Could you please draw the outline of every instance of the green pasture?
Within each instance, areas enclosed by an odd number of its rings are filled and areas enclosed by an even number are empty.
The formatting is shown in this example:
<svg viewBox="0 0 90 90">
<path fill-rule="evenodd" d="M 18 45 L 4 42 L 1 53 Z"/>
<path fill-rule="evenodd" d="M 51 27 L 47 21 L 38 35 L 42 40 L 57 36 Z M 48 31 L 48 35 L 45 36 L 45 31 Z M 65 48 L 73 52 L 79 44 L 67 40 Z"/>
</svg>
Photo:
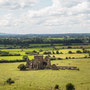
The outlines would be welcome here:
<svg viewBox="0 0 90 90">
<path fill-rule="evenodd" d="M 55 52 L 55 54 L 52 54 L 50 55 L 53 56 L 53 55 L 57 58 L 61 58 L 66 59 L 64 58 L 69 57 L 73 58 L 71 57 L 79 58 L 84 57 L 89 55 L 84 53 L 79 54 L 75 52 L 79 50 L 82 51 L 82 49 L 62 49 L 58 50 L 59 52 L 60 53 L 61 52 L 64 54 L 56 54 L 57 49 L 56 51 L 55 49 L 54 51 L 53 48 L 29 48 L 31 49 L 0 49 L 2 51 L 6 51 L 13 54 L 14 53 L 15 54 L 19 54 L 22 56 L 0 56 L 0 60 L 17 60 L 18 59 L 19 60 L 20 58 L 20 61 L 25 54 L 26 56 L 25 52 L 36 50 L 38 53 L 40 49 L 41 50 L 42 49 L 43 51 L 38 54 L 43 55 L 44 52 L 47 51 L 45 52 L 50 51 L 52 53 L 53 53 L 53 51 Z M 33 55 L 28 55 L 31 61 L 33 59 Z M 68 54 L 69 51 L 71 51 L 75 54 Z M 88 48 L 88 50 L 89 50 L 89 49 Z"/>
<path fill-rule="evenodd" d="M 0 60 L 18 60 L 16 59 L 21 60 L 22 60 L 22 56 L 0 56 Z"/>
<path fill-rule="evenodd" d="M 18 65 L 23 63 L 8 63 L 0 64 L 0 90 L 52 90 L 55 85 L 58 84 L 61 88 L 61 90 L 65 90 L 65 85 L 68 83 L 73 83 L 75 86 L 76 90 L 90 90 L 90 59 L 75 59 L 71 60 L 71 59 L 69 60 L 58 60 L 52 61 L 52 64 L 55 64 L 63 66 L 77 66 L 80 70 L 81 71 L 71 70 L 56 70 L 58 71 L 52 70 L 40 70 L 24 71 L 19 71 L 17 68 Z M 8 78 L 12 78 L 15 82 L 15 83 L 11 85 L 5 84 L 4 83 Z M 26 64 L 25 62 L 24 64 Z"/>
<path fill-rule="evenodd" d="M 60 55 L 56 54 L 54 56 L 57 58 L 61 58 L 66 59 L 64 58 L 69 57 L 74 58 L 72 57 L 77 58 L 84 58 L 84 57 L 89 55 L 87 54 L 58 54 Z M 53 57 L 53 55 L 51 55 L 49 56 Z"/>
<path fill-rule="evenodd" d="M 62 49 L 57 51 L 64 53 L 65 54 L 66 54 L 70 51 L 74 52 L 75 53 L 77 52 L 75 51 L 79 51 L 77 50 L 82 51 L 82 49 Z M 53 50 L 56 52 L 57 50 Z"/>
<path fill-rule="evenodd" d="M 22 60 L 22 57 L 24 56 L 0 56 L 0 60 Z M 28 56 L 31 61 L 34 57 L 35 56 Z"/>
<path fill-rule="evenodd" d="M 14 52 L 24 52 L 36 50 L 36 51 L 43 50 L 53 50 L 53 48 L 51 47 L 46 47 L 44 48 L 34 48 L 22 49 L 0 49 L 1 51 Z"/>
<path fill-rule="evenodd" d="M 55 54 L 54 56 L 57 58 L 61 58 L 66 59 L 64 58 L 69 57 L 74 58 L 72 57 L 78 58 L 82 58 L 86 56 L 88 56 L 88 54 Z M 22 60 L 22 57 L 24 56 L 0 56 L 0 60 L 18 60 L 16 59 L 21 60 Z M 29 55 L 31 56 L 28 56 L 31 61 L 34 57 L 33 55 Z M 49 55 L 52 57 L 53 57 L 53 55 Z"/>
<path fill-rule="evenodd" d="M 79 44 L 81 45 L 76 45 L 72 44 L 74 45 L 64 46 L 65 45 L 61 46 L 60 45 L 62 44 L 55 44 L 55 48 L 60 49 L 68 49 L 68 47 L 72 47 L 73 50 L 73 48 L 77 49 L 82 48 L 86 48 L 90 49 L 90 45 L 85 45 Z"/>
<path fill-rule="evenodd" d="M 50 47 L 52 45 L 50 44 L 31 44 L 28 46 L 33 47 Z"/>
</svg>

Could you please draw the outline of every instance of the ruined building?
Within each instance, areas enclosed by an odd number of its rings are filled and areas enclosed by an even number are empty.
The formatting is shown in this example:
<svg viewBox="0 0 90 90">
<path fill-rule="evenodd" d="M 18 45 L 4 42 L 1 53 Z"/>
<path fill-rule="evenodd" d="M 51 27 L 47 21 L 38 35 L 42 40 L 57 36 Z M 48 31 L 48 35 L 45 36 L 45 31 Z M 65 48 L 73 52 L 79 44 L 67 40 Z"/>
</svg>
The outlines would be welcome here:
<svg viewBox="0 0 90 90">
<path fill-rule="evenodd" d="M 51 62 L 49 58 L 48 57 L 47 55 L 45 58 L 42 56 L 34 56 L 34 60 L 30 61 L 31 60 L 27 59 L 26 66 L 27 70 L 37 70 L 48 69 L 57 70 L 61 69 L 62 70 L 67 70 L 65 69 L 70 70 L 79 70 L 79 68 L 72 66 L 56 66 L 55 64 L 51 65 Z"/>
<path fill-rule="evenodd" d="M 49 68 L 51 67 L 51 62 L 49 58 L 48 57 L 47 55 L 44 59 L 43 56 L 34 56 L 34 60 L 30 61 L 28 58 L 26 65 L 27 68 L 33 70 L 37 70 Z"/>
</svg>

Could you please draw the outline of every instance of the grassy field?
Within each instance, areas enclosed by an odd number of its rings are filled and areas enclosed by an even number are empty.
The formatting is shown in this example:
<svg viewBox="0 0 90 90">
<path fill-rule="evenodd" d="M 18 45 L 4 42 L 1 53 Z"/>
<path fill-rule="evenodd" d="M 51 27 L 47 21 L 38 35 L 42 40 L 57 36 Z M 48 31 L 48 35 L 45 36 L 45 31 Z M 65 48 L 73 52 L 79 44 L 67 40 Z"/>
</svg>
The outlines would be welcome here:
<svg viewBox="0 0 90 90">
<path fill-rule="evenodd" d="M 0 60 L 22 60 L 22 57 L 24 56 L 0 56 Z M 35 56 L 28 56 L 31 61 L 34 57 Z"/>
<path fill-rule="evenodd" d="M 71 70 L 60 70 L 56 71 L 52 70 L 45 70 L 29 71 L 19 71 L 17 68 L 17 66 L 21 63 L 10 63 L 0 64 L 0 72 L 3 72 L 1 73 L 0 74 L 0 90 L 52 90 L 52 89 L 57 83 L 61 88 L 61 90 L 65 90 L 65 85 L 68 83 L 73 83 L 75 86 L 76 90 L 90 90 L 90 59 L 81 59 L 83 60 L 78 59 L 74 60 L 76 59 L 72 60 L 61 60 L 63 61 L 55 60 L 57 61 L 52 61 L 52 64 L 57 64 L 63 66 L 77 66 L 80 70 L 81 71 Z M 15 82 L 13 85 L 7 85 L 7 84 L 5 85 L 3 84 L 5 80 L 9 79 L 7 78 L 11 78 L 16 81 Z"/>
<path fill-rule="evenodd" d="M 65 90 L 65 85 L 68 83 L 73 83 L 75 86 L 76 90 L 90 90 L 90 58 L 84 58 L 82 57 L 88 56 L 88 53 L 83 53 L 79 54 L 75 52 L 78 50 L 82 51 L 82 49 L 61 49 L 57 51 L 64 53 L 62 54 L 56 54 L 56 51 L 58 50 L 53 50 L 53 47 L 48 47 L 46 48 L 37 48 L 21 49 L 0 49 L 2 51 L 6 51 L 10 53 L 20 54 L 22 56 L 0 56 L 0 60 L 14 60 L 19 59 L 17 60 L 22 60 L 23 55 L 26 55 L 25 52 L 31 51 L 35 50 L 39 52 L 39 50 L 44 50 L 40 53 L 42 56 L 45 51 L 55 52 L 55 54 L 51 54 L 50 56 L 54 56 L 53 55 L 57 58 L 63 58 L 64 60 L 56 60 L 52 61 L 52 64 L 55 64 L 61 66 L 77 66 L 80 70 L 81 71 L 71 70 L 60 70 L 56 71 L 52 70 L 40 70 L 34 71 L 36 70 L 30 71 L 19 71 L 17 68 L 20 63 L 5 63 L 1 64 L 0 62 L 0 90 L 52 90 L 57 83 L 61 88 L 61 90 Z M 15 82 L 15 83 L 11 85 L 5 84 L 4 86 L 4 81 L 8 79 L 8 78 L 12 78 Z M 66 57 L 69 57 L 82 58 L 84 59 L 71 59 L 65 60 Z M 28 56 L 31 61 L 34 57 L 34 55 L 28 55 Z M 71 51 L 75 54 L 68 54 L 69 51 Z M 90 50 L 89 48 L 88 50 Z M 25 62 L 24 64 L 26 64 Z"/>
<path fill-rule="evenodd" d="M 55 48 L 60 49 L 64 48 L 65 49 L 69 48 L 67 47 L 77 48 L 75 49 L 80 48 L 85 48 L 90 49 L 90 45 L 85 45 L 79 44 L 81 45 L 77 45 L 73 44 L 75 45 L 63 46 L 65 45 L 61 46 L 59 45 L 61 44 L 55 44 Z"/>
<path fill-rule="evenodd" d="M 61 58 L 65 59 L 67 57 L 71 57 L 72 58 L 73 57 L 78 58 L 82 58 L 86 56 L 88 56 L 88 54 L 83 53 L 79 54 L 75 52 L 78 51 L 78 50 L 82 52 L 82 49 L 62 49 L 57 51 L 64 53 L 62 54 L 56 54 L 56 53 L 57 50 L 53 50 L 53 48 L 51 47 L 49 48 L 37 48 L 23 49 L 0 49 L 2 51 L 6 51 L 10 53 L 20 54 L 22 56 L 0 56 L 0 60 L 18 60 L 16 59 L 21 60 L 22 60 L 22 57 L 27 54 L 24 54 L 29 51 L 33 51 L 34 50 L 38 52 L 40 51 L 38 50 L 44 50 L 38 54 L 43 55 L 44 52 L 47 51 L 53 52 L 54 51 L 55 53 L 55 54 L 51 54 L 52 57 L 53 55 L 57 58 Z M 33 55 L 28 55 L 31 61 L 33 59 Z M 71 51 L 75 54 L 68 54 L 69 51 Z M 88 50 L 89 50 L 89 49 L 88 48 Z"/>
<path fill-rule="evenodd" d="M 59 54 L 61 55 L 55 54 L 57 55 L 53 55 L 57 58 L 59 58 L 66 59 L 64 58 L 69 57 L 74 58 L 72 57 L 77 58 L 84 58 L 84 57 L 89 55 L 87 54 Z M 52 55 L 51 55 L 52 57 L 54 56 Z"/>
</svg>

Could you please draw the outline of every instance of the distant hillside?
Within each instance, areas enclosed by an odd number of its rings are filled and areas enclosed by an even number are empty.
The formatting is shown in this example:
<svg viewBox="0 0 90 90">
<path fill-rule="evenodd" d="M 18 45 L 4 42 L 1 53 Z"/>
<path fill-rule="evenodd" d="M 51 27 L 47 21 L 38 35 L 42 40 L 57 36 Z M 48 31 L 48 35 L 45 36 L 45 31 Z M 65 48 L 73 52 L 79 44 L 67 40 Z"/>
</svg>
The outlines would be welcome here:
<svg viewBox="0 0 90 90">
<path fill-rule="evenodd" d="M 0 33 L 0 35 L 6 35 L 6 33 Z"/>
</svg>

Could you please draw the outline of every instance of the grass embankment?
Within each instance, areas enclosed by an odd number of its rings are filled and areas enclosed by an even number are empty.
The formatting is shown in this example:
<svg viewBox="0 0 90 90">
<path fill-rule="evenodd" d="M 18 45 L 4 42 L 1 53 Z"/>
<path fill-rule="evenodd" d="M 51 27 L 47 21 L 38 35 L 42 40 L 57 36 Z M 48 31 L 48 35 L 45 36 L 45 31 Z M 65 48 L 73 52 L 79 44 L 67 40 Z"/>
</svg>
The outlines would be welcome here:
<svg viewBox="0 0 90 90">
<path fill-rule="evenodd" d="M 57 64 L 63 66 L 77 66 L 80 70 L 81 71 L 71 70 L 61 70 L 57 71 L 51 70 L 45 70 L 29 71 L 19 71 L 17 68 L 17 66 L 21 63 L 12 63 L 12 64 L 10 63 L 0 64 L 0 72 L 3 72 L 1 73 L 0 74 L 0 90 L 51 90 L 57 83 L 61 88 L 61 90 L 65 90 L 65 85 L 68 83 L 73 83 L 75 86 L 76 90 L 89 90 L 90 88 L 90 59 L 77 59 L 71 60 L 71 59 L 69 60 L 60 60 L 52 61 L 52 64 Z M 15 82 L 14 84 L 10 85 L 3 85 L 3 82 L 9 78 L 12 78 Z"/>
</svg>

